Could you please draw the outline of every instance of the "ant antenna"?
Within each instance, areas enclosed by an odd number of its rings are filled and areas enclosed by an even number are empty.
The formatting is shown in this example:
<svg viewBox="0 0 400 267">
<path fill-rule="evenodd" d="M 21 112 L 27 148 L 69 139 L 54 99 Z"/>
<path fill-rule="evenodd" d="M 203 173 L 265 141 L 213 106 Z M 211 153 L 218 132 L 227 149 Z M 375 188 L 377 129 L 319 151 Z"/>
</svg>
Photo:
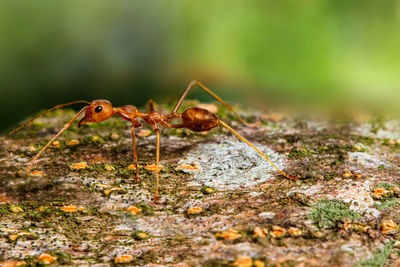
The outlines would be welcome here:
<svg viewBox="0 0 400 267">
<path fill-rule="evenodd" d="M 52 142 L 64 131 L 69 128 L 74 121 L 78 118 L 80 114 L 84 112 L 88 107 L 89 106 L 86 106 L 80 110 L 73 118 L 72 120 L 71 120 L 66 124 L 64 126 L 49 142 L 45 145 L 31 161 L 26 170 L 26 173 L 29 173 L 30 169 L 32 168 L 33 164 L 37 159 Z"/>
<path fill-rule="evenodd" d="M 270 160 L 268 156 L 263 153 L 246 139 L 225 123 L 223 121 L 219 120 L 219 123 L 226 128 L 240 139 L 246 143 L 251 147 L 258 153 L 268 161 L 278 172 L 287 178 L 292 180 L 296 180 L 298 178 L 295 176 L 291 176 L 282 171 Z"/>
<path fill-rule="evenodd" d="M 57 105 L 35 116 L 31 119 L 23 123 L 16 128 L 10 131 L 9 134 L 10 135 L 14 134 L 15 133 L 20 130 L 26 126 L 30 124 L 36 119 L 43 116 L 44 115 L 51 111 L 67 106 L 75 104 L 80 103 L 90 104 L 90 102 L 82 100 L 77 100 L 79 101 L 75 101 L 63 104 Z"/>
</svg>

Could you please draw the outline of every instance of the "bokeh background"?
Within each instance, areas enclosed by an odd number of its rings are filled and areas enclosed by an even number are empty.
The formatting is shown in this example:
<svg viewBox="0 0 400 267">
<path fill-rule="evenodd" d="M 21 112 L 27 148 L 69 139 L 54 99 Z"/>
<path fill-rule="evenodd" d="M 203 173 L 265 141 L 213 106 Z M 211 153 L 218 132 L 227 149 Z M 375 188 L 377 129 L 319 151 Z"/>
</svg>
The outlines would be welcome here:
<svg viewBox="0 0 400 267">
<path fill-rule="evenodd" d="M 398 110 L 400 91 L 400 0 L 253 0 L 213 0 L 191 1 L 178 0 L 74 1 L 24 1 L 0 1 L 0 97 L 1 133 L 25 118 L 53 105 L 79 99 L 91 100 L 100 98 L 109 99 L 116 105 L 132 104 L 138 106 L 143 106 L 148 98 L 152 98 L 157 102 L 166 102 L 176 100 L 191 79 L 201 80 L 227 100 L 248 105 L 257 99 L 257 105 L 267 107 L 279 104 L 297 104 L 299 108 L 313 106 L 336 107 L 340 106 Z M 207 101 L 212 100 L 197 89 L 190 97 Z"/>
</svg>

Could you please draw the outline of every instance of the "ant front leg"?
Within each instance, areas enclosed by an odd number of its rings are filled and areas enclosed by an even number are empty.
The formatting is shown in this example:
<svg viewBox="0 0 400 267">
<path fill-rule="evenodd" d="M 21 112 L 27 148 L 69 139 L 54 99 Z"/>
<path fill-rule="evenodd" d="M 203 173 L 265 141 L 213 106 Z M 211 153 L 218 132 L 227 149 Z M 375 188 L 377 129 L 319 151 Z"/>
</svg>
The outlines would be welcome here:
<svg viewBox="0 0 400 267">
<path fill-rule="evenodd" d="M 156 133 L 156 188 L 154 198 L 155 203 L 159 198 L 158 188 L 159 186 L 159 170 L 160 172 L 159 164 L 160 146 L 160 130 L 157 124 L 152 126 L 154 127 L 153 128 Z"/>
<path fill-rule="evenodd" d="M 136 146 L 135 137 L 135 127 L 133 126 L 131 126 L 132 140 L 133 148 L 134 158 L 134 162 L 136 170 L 136 177 L 134 181 L 137 182 L 139 181 L 139 176 L 138 159 Z"/>
</svg>

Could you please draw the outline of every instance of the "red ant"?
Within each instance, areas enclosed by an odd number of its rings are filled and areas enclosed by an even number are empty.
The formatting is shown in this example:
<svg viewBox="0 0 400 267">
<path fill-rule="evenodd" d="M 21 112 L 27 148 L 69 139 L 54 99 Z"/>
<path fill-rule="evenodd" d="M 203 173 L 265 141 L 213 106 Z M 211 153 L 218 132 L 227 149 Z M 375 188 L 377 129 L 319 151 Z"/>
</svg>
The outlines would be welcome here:
<svg viewBox="0 0 400 267">
<path fill-rule="evenodd" d="M 207 132 L 221 125 L 226 128 L 240 139 L 245 142 L 255 150 L 271 164 L 279 173 L 288 178 L 295 180 L 296 176 L 290 176 L 285 173 L 275 166 L 273 162 L 262 152 L 228 125 L 224 122 L 217 118 L 215 114 L 205 109 L 197 107 L 190 107 L 186 109 L 180 114 L 177 112 L 183 101 L 192 87 L 197 84 L 201 88 L 213 97 L 228 109 L 234 113 L 243 124 L 248 125 L 233 108 L 226 103 L 203 84 L 199 81 L 193 80 L 188 86 L 169 115 L 163 115 L 155 111 L 152 100 L 148 101 L 149 109 L 149 113 L 142 113 L 135 107 L 131 105 L 126 105 L 121 107 L 113 108 L 111 103 L 106 100 L 95 100 L 91 102 L 80 100 L 58 105 L 41 113 L 10 132 L 11 135 L 29 124 L 34 120 L 53 110 L 74 104 L 80 103 L 89 104 L 83 108 L 43 147 L 31 161 L 26 169 L 26 173 L 28 173 L 37 159 L 52 142 L 64 131 L 69 128 L 74 121 L 85 111 L 85 116 L 78 122 L 78 128 L 89 122 L 99 122 L 104 121 L 117 114 L 123 119 L 132 123 L 131 127 L 133 148 L 134 162 L 136 169 L 136 176 L 135 181 L 139 181 L 138 155 L 137 155 L 135 137 L 135 128 L 140 128 L 143 124 L 138 120 L 141 119 L 152 126 L 156 134 L 156 183 L 155 200 L 158 199 L 159 171 L 160 137 L 160 130 L 159 125 L 168 128 L 186 128 L 196 132 Z M 177 124 L 171 124 L 172 119 L 181 119 L 181 123 Z"/>
</svg>

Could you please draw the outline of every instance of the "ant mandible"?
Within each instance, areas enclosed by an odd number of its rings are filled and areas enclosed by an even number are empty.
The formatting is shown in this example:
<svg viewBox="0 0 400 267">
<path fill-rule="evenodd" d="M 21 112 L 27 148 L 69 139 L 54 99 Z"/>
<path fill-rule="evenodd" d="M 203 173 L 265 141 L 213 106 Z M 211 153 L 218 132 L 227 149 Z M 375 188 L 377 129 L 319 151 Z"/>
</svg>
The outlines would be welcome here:
<svg viewBox="0 0 400 267">
<path fill-rule="evenodd" d="M 135 134 L 135 128 L 139 128 L 143 126 L 139 118 L 152 126 L 156 134 L 156 189 L 154 199 L 158 200 L 159 174 L 160 134 L 160 126 L 168 128 L 186 128 L 196 132 L 207 132 L 221 125 L 227 129 L 255 150 L 263 157 L 281 174 L 287 178 L 295 180 L 297 177 L 288 175 L 282 171 L 263 153 L 246 139 L 224 122 L 219 119 L 215 114 L 205 109 L 197 107 L 190 107 L 186 109 L 180 114 L 177 112 L 183 101 L 192 87 L 197 85 L 213 97 L 228 109 L 233 112 L 244 125 L 248 125 L 236 111 L 202 83 L 194 79 L 188 86 L 176 104 L 171 113 L 167 115 L 163 115 L 155 111 L 152 100 L 148 101 L 149 109 L 149 113 L 142 113 L 135 107 L 130 105 L 114 108 L 110 102 L 106 100 L 95 100 L 91 102 L 80 100 L 67 103 L 55 106 L 41 113 L 29 120 L 10 132 L 12 134 L 18 131 L 36 119 L 53 110 L 79 103 L 89 104 L 83 108 L 44 146 L 30 162 L 26 170 L 28 174 L 34 163 L 50 144 L 64 131 L 69 128 L 74 121 L 85 111 L 85 116 L 78 122 L 78 128 L 89 122 L 99 122 L 104 121 L 117 114 L 123 119 L 132 123 L 131 127 L 134 161 L 136 169 L 136 176 L 135 181 L 139 181 L 138 155 L 137 157 Z M 181 119 L 181 123 L 177 124 L 171 124 L 172 119 Z"/>
</svg>

